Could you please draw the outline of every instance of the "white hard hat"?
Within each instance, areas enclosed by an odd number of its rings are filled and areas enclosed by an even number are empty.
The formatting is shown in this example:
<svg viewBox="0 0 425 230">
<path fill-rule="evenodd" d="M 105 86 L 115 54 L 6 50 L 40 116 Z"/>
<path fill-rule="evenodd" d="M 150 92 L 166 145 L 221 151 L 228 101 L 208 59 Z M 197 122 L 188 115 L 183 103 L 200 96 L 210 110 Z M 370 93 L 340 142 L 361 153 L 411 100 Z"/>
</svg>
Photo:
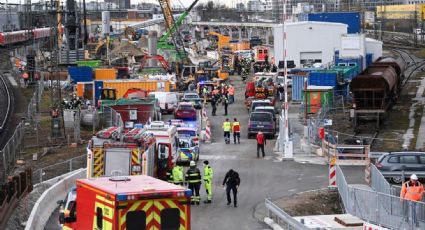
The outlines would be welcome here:
<svg viewBox="0 0 425 230">
<path fill-rule="evenodd" d="M 416 174 L 412 174 L 410 177 L 411 180 L 418 180 L 418 178 Z"/>
<path fill-rule="evenodd" d="M 196 165 L 195 161 L 190 161 L 190 166 L 196 166 Z"/>
</svg>

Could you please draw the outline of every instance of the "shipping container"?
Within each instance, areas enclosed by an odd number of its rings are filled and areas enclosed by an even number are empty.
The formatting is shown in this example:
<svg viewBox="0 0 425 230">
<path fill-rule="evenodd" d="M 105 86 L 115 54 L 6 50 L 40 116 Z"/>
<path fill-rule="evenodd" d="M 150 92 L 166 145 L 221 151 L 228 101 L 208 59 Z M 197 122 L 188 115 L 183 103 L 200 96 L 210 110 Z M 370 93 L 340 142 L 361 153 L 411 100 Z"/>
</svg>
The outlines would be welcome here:
<svg viewBox="0 0 425 230">
<path fill-rule="evenodd" d="M 70 77 L 71 82 L 75 83 L 82 82 L 89 82 L 93 80 L 93 71 L 91 67 L 84 66 L 80 67 L 71 66 L 69 67 L 68 68 L 68 73 Z"/>
<path fill-rule="evenodd" d="M 373 63 L 373 54 L 372 53 L 368 53 L 367 55 L 366 53 L 366 68 L 371 64 Z"/>
<path fill-rule="evenodd" d="M 141 89 L 149 91 L 155 91 L 170 92 L 170 82 L 168 81 L 153 81 L 131 80 L 108 80 L 106 81 L 102 81 L 102 88 L 110 88 L 115 89 L 118 91 L 116 93 L 117 99 L 122 98 L 125 93 L 126 93 L 128 89 L 134 88 Z M 96 92 L 102 90 L 100 89 L 96 88 Z M 98 94 L 98 92 L 95 93 Z M 100 91 L 99 93 L 100 96 Z"/>
<path fill-rule="evenodd" d="M 329 86 L 308 86 L 306 90 L 303 91 L 303 100 L 305 108 L 303 109 L 307 109 L 307 113 L 317 113 L 321 108 L 326 106 L 327 107 L 332 106 L 333 102 L 333 87 Z"/>
<path fill-rule="evenodd" d="M 291 75 L 292 79 L 292 101 L 302 101 L 303 95 L 303 91 L 306 86 L 309 73 L 305 72 L 300 72 L 295 75 Z"/>
<path fill-rule="evenodd" d="M 88 99 L 92 99 L 93 97 L 93 82 L 78 82 L 76 86 L 76 93 L 78 97 Z"/>
<path fill-rule="evenodd" d="M 349 25 L 347 31 L 350 35 L 350 33 L 360 33 L 361 31 L 361 17 L 359 12 L 328 12 L 324 13 L 309 13 L 308 16 L 308 21 L 332 22 L 337 23 L 341 23 Z"/>
<path fill-rule="evenodd" d="M 117 70 L 115 69 L 95 69 L 95 79 L 98 80 L 116 80 L 117 76 Z"/>
<path fill-rule="evenodd" d="M 77 66 L 81 67 L 85 66 L 86 67 L 99 68 L 101 65 L 102 61 L 100 60 L 86 60 L 82 61 L 77 61 Z"/>
<path fill-rule="evenodd" d="M 338 78 L 343 76 L 339 76 L 337 71 L 329 70 L 323 70 L 321 71 L 314 71 L 309 74 L 308 81 L 308 85 L 321 86 L 329 86 L 336 87 L 338 84 L 339 79 Z"/>
</svg>

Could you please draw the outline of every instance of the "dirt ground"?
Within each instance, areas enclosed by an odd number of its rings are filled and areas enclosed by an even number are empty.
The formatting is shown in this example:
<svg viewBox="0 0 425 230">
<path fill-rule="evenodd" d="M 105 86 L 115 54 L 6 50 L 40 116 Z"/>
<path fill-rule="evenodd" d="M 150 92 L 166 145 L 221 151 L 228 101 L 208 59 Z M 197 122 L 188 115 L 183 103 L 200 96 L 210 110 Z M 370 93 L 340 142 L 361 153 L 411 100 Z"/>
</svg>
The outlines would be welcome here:
<svg viewBox="0 0 425 230">
<path fill-rule="evenodd" d="M 339 195 L 337 191 L 331 191 L 327 189 L 317 190 L 304 192 L 281 198 L 273 202 L 276 204 L 291 216 L 298 216 L 319 215 L 338 214 L 342 214 L 342 206 Z"/>
</svg>

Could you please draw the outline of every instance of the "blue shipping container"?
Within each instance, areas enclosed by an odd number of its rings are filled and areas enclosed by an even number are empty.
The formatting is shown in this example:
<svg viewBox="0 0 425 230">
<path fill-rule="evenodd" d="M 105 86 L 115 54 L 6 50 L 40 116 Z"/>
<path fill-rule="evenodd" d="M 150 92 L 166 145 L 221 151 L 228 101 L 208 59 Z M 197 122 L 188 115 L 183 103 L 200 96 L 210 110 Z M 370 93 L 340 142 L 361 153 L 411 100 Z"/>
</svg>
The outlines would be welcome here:
<svg viewBox="0 0 425 230">
<path fill-rule="evenodd" d="M 308 79 L 308 83 L 309 85 L 322 86 L 333 86 L 335 89 L 338 83 L 337 77 L 337 73 L 334 71 L 319 71 L 315 72 L 311 72 Z"/>
<path fill-rule="evenodd" d="M 358 12 L 330 12 L 326 13 L 312 13 L 308 14 L 308 21 L 313 21 L 330 22 L 347 24 L 348 26 L 348 33 L 360 33 L 361 31 L 361 22 L 360 13 Z"/>
<path fill-rule="evenodd" d="M 292 101 L 302 101 L 303 95 L 303 91 L 305 86 L 304 84 L 308 77 L 308 74 L 303 74 L 305 75 L 292 75 Z"/>
<path fill-rule="evenodd" d="M 91 67 L 83 66 L 79 67 L 68 67 L 68 72 L 70 76 L 71 80 L 71 82 L 75 83 L 80 82 L 89 82 L 93 80 L 93 71 Z"/>
<path fill-rule="evenodd" d="M 365 68 L 367 68 L 371 63 L 372 65 L 373 59 L 373 54 L 369 53 L 367 54 L 366 55 L 366 64 Z"/>
</svg>

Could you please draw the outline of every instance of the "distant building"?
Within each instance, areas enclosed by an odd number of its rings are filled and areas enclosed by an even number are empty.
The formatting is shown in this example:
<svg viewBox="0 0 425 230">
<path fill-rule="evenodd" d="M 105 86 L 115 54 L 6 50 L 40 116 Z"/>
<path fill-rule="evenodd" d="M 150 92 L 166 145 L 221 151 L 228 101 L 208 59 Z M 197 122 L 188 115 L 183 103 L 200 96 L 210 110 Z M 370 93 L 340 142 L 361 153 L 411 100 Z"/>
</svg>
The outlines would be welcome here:
<svg viewBox="0 0 425 230">
<path fill-rule="evenodd" d="M 105 3 L 112 3 L 116 4 L 119 8 L 120 9 L 130 9 L 131 7 L 131 5 L 130 0 L 105 0 Z"/>
<path fill-rule="evenodd" d="M 237 3 L 236 5 L 236 9 L 239 11 L 244 11 L 245 10 L 245 6 L 244 3 Z"/>
<path fill-rule="evenodd" d="M 258 0 L 250 0 L 247 5 L 248 5 L 248 11 L 261 12 L 265 11 L 266 5 L 262 1 Z"/>
</svg>

